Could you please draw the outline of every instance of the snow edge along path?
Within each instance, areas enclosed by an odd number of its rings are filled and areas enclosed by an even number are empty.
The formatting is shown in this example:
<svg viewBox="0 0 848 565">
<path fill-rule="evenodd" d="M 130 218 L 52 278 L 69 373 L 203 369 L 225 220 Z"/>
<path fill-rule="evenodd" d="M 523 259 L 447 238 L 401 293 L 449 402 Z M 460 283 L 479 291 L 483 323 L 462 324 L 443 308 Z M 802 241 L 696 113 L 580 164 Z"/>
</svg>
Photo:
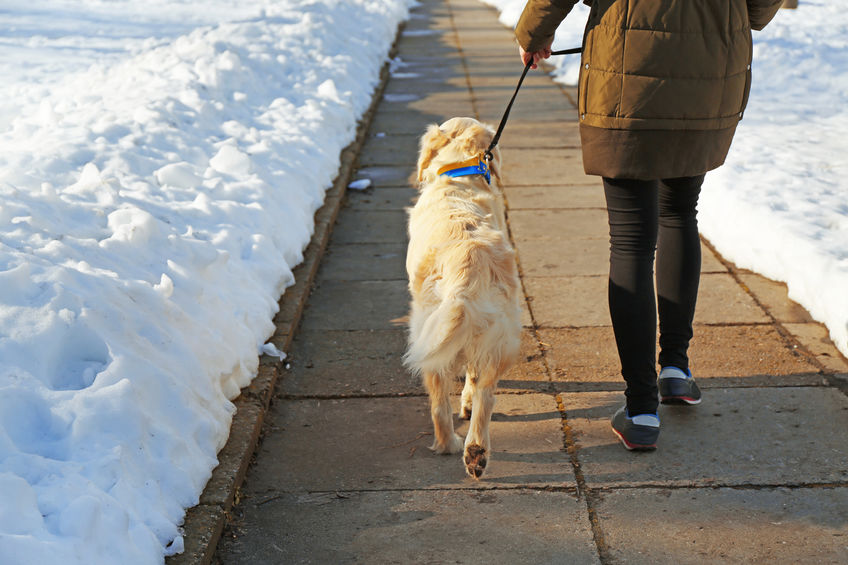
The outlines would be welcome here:
<svg viewBox="0 0 848 565">
<path fill-rule="evenodd" d="M 787 284 L 789 297 L 807 309 L 814 319 L 825 324 L 836 347 L 848 357 L 848 205 L 844 204 L 848 174 L 848 67 L 848 14 L 823 0 L 804 0 L 796 10 L 781 10 L 764 31 L 754 32 L 753 80 L 748 107 L 739 126 L 725 164 L 707 175 L 699 204 L 699 225 L 702 233 L 723 257 L 742 267 Z M 557 31 L 553 46 L 555 50 L 581 45 L 589 8 L 578 2 Z M 580 61 L 579 57 L 552 57 L 554 79 L 572 87 L 577 84 Z M 514 29 L 527 0 L 479 0 L 500 10 L 500 22 Z"/>
<path fill-rule="evenodd" d="M 195 505 L 227 438 L 233 399 L 256 373 L 259 349 L 273 330 L 272 317 L 313 230 L 312 218 L 339 167 L 339 153 L 355 137 L 357 120 L 367 107 L 400 22 L 407 17 L 410 1 L 374 0 L 342 3 L 292 0 L 269 7 L 263 18 L 202 29 L 113 65 L 96 66 L 58 82 L 36 113 L 25 107 L 0 142 L 6 152 L 0 177 L 3 222 L 18 231 L 1 233 L 2 285 L 0 395 L 0 553 L 6 562 L 153 563 L 183 549 L 179 528 L 186 508 Z"/>
</svg>

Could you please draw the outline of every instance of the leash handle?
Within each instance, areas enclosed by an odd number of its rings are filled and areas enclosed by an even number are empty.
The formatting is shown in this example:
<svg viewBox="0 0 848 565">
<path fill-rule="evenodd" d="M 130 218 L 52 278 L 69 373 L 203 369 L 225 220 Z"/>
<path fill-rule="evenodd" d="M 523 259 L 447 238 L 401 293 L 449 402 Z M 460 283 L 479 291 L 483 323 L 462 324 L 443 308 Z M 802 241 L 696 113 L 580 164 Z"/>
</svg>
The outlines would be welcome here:
<svg viewBox="0 0 848 565">
<path fill-rule="evenodd" d="M 493 158 L 492 150 L 497 146 L 500 137 L 504 129 L 514 102 L 525 78 L 533 63 L 533 58 L 531 57 L 524 67 L 516 88 L 509 102 L 491 143 L 484 153 L 484 158 L 490 162 Z M 556 51 L 552 51 L 551 55 L 563 55 L 581 53 L 583 47 L 579 47 Z"/>
<path fill-rule="evenodd" d="M 551 56 L 558 55 L 577 54 L 582 52 L 582 47 L 579 47 L 575 48 L 571 48 L 563 50 L 555 51 L 551 52 Z"/>
</svg>

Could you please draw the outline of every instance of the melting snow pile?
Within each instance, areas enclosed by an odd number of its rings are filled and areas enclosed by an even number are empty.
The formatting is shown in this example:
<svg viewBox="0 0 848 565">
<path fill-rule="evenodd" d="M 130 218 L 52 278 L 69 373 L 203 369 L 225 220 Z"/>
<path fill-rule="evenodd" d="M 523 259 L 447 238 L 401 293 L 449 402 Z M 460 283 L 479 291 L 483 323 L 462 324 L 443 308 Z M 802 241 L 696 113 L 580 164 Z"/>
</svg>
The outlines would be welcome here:
<svg viewBox="0 0 848 565">
<path fill-rule="evenodd" d="M 340 150 L 353 139 L 357 119 L 367 107 L 399 22 L 407 16 L 408 0 L 187 0 L 113 1 L 8 0 L 0 14 L 0 212 L 0 561 L 4 563 L 154 563 L 183 548 L 179 526 L 186 508 L 196 504 L 228 434 L 234 398 L 256 373 L 259 349 L 273 330 L 271 319 L 313 230 L 312 218 L 337 170 Z"/>
</svg>

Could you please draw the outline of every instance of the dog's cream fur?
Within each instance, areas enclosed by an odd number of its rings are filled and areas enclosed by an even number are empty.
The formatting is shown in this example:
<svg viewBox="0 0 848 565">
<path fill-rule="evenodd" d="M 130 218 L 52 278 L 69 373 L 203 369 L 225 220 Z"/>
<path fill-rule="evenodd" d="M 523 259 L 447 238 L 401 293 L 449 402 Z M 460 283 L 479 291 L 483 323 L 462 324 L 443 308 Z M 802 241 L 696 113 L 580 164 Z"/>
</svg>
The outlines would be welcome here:
<svg viewBox="0 0 848 565">
<path fill-rule="evenodd" d="M 441 166 L 461 162 L 484 151 L 493 137 L 492 129 L 471 118 L 452 118 L 440 126 L 431 125 L 421 139 L 417 178 L 421 194 L 409 217 L 409 245 L 406 263 L 412 300 L 411 305 L 409 347 L 404 359 L 407 366 L 422 375 L 430 400 L 435 439 L 431 449 L 437 453 L 456 453 L 463 447 L 462 439 L 455 433 L 449 399 L 454 377 L 464 368 L 467 375 L 461 397 L 461 416 L 472 420 L 464 444 L 464 464 L 469 475 L 478 479 L 483 473 L 490 455 L 489 425 L 494 404 L 494 392 L 499 379 L 518 360 L 520 341 L 520 288 L 514 251 L 508 239 L 502 190 L 500 184 L 500 156 L 496 149 L 490 167 L 491 185 L 480 175 L 453 178 L 436 175 Z"/>
</svg>

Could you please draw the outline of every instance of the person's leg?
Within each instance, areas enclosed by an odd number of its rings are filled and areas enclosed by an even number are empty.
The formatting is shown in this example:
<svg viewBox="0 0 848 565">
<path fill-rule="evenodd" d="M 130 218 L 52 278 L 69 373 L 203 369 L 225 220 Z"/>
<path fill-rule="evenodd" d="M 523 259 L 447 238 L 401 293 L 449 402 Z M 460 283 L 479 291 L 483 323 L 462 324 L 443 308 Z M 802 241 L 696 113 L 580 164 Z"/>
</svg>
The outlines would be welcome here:
<svg viewBox="0 0 848 565">
<path fill-rule="evenodd" d="M 609 308 L 624 379 L 626 383 L 627 410 L 630 416 L 655 413 L 658 406 L 656 362 L 656 307 L 653 274 L 654 253 L 656 247 L 658 214 L 657 201 L 658 182 L 603 178 L 610 230 Z"/>
<path fill-rule="evenodd" d="M 659 222 L 656 257 L 657 302 L 660 327 L 660 346 L 659 363 L 661 367 L 677 367 L 685 372 L 689 370 L 688 347 L 693 334 L 692 326 L 698 290 L 701 264 L 701 252 L 696 213 L 696 208 L 704 174 L 696 177 L 665 179 L 659 183 Z"/>
</svg>

